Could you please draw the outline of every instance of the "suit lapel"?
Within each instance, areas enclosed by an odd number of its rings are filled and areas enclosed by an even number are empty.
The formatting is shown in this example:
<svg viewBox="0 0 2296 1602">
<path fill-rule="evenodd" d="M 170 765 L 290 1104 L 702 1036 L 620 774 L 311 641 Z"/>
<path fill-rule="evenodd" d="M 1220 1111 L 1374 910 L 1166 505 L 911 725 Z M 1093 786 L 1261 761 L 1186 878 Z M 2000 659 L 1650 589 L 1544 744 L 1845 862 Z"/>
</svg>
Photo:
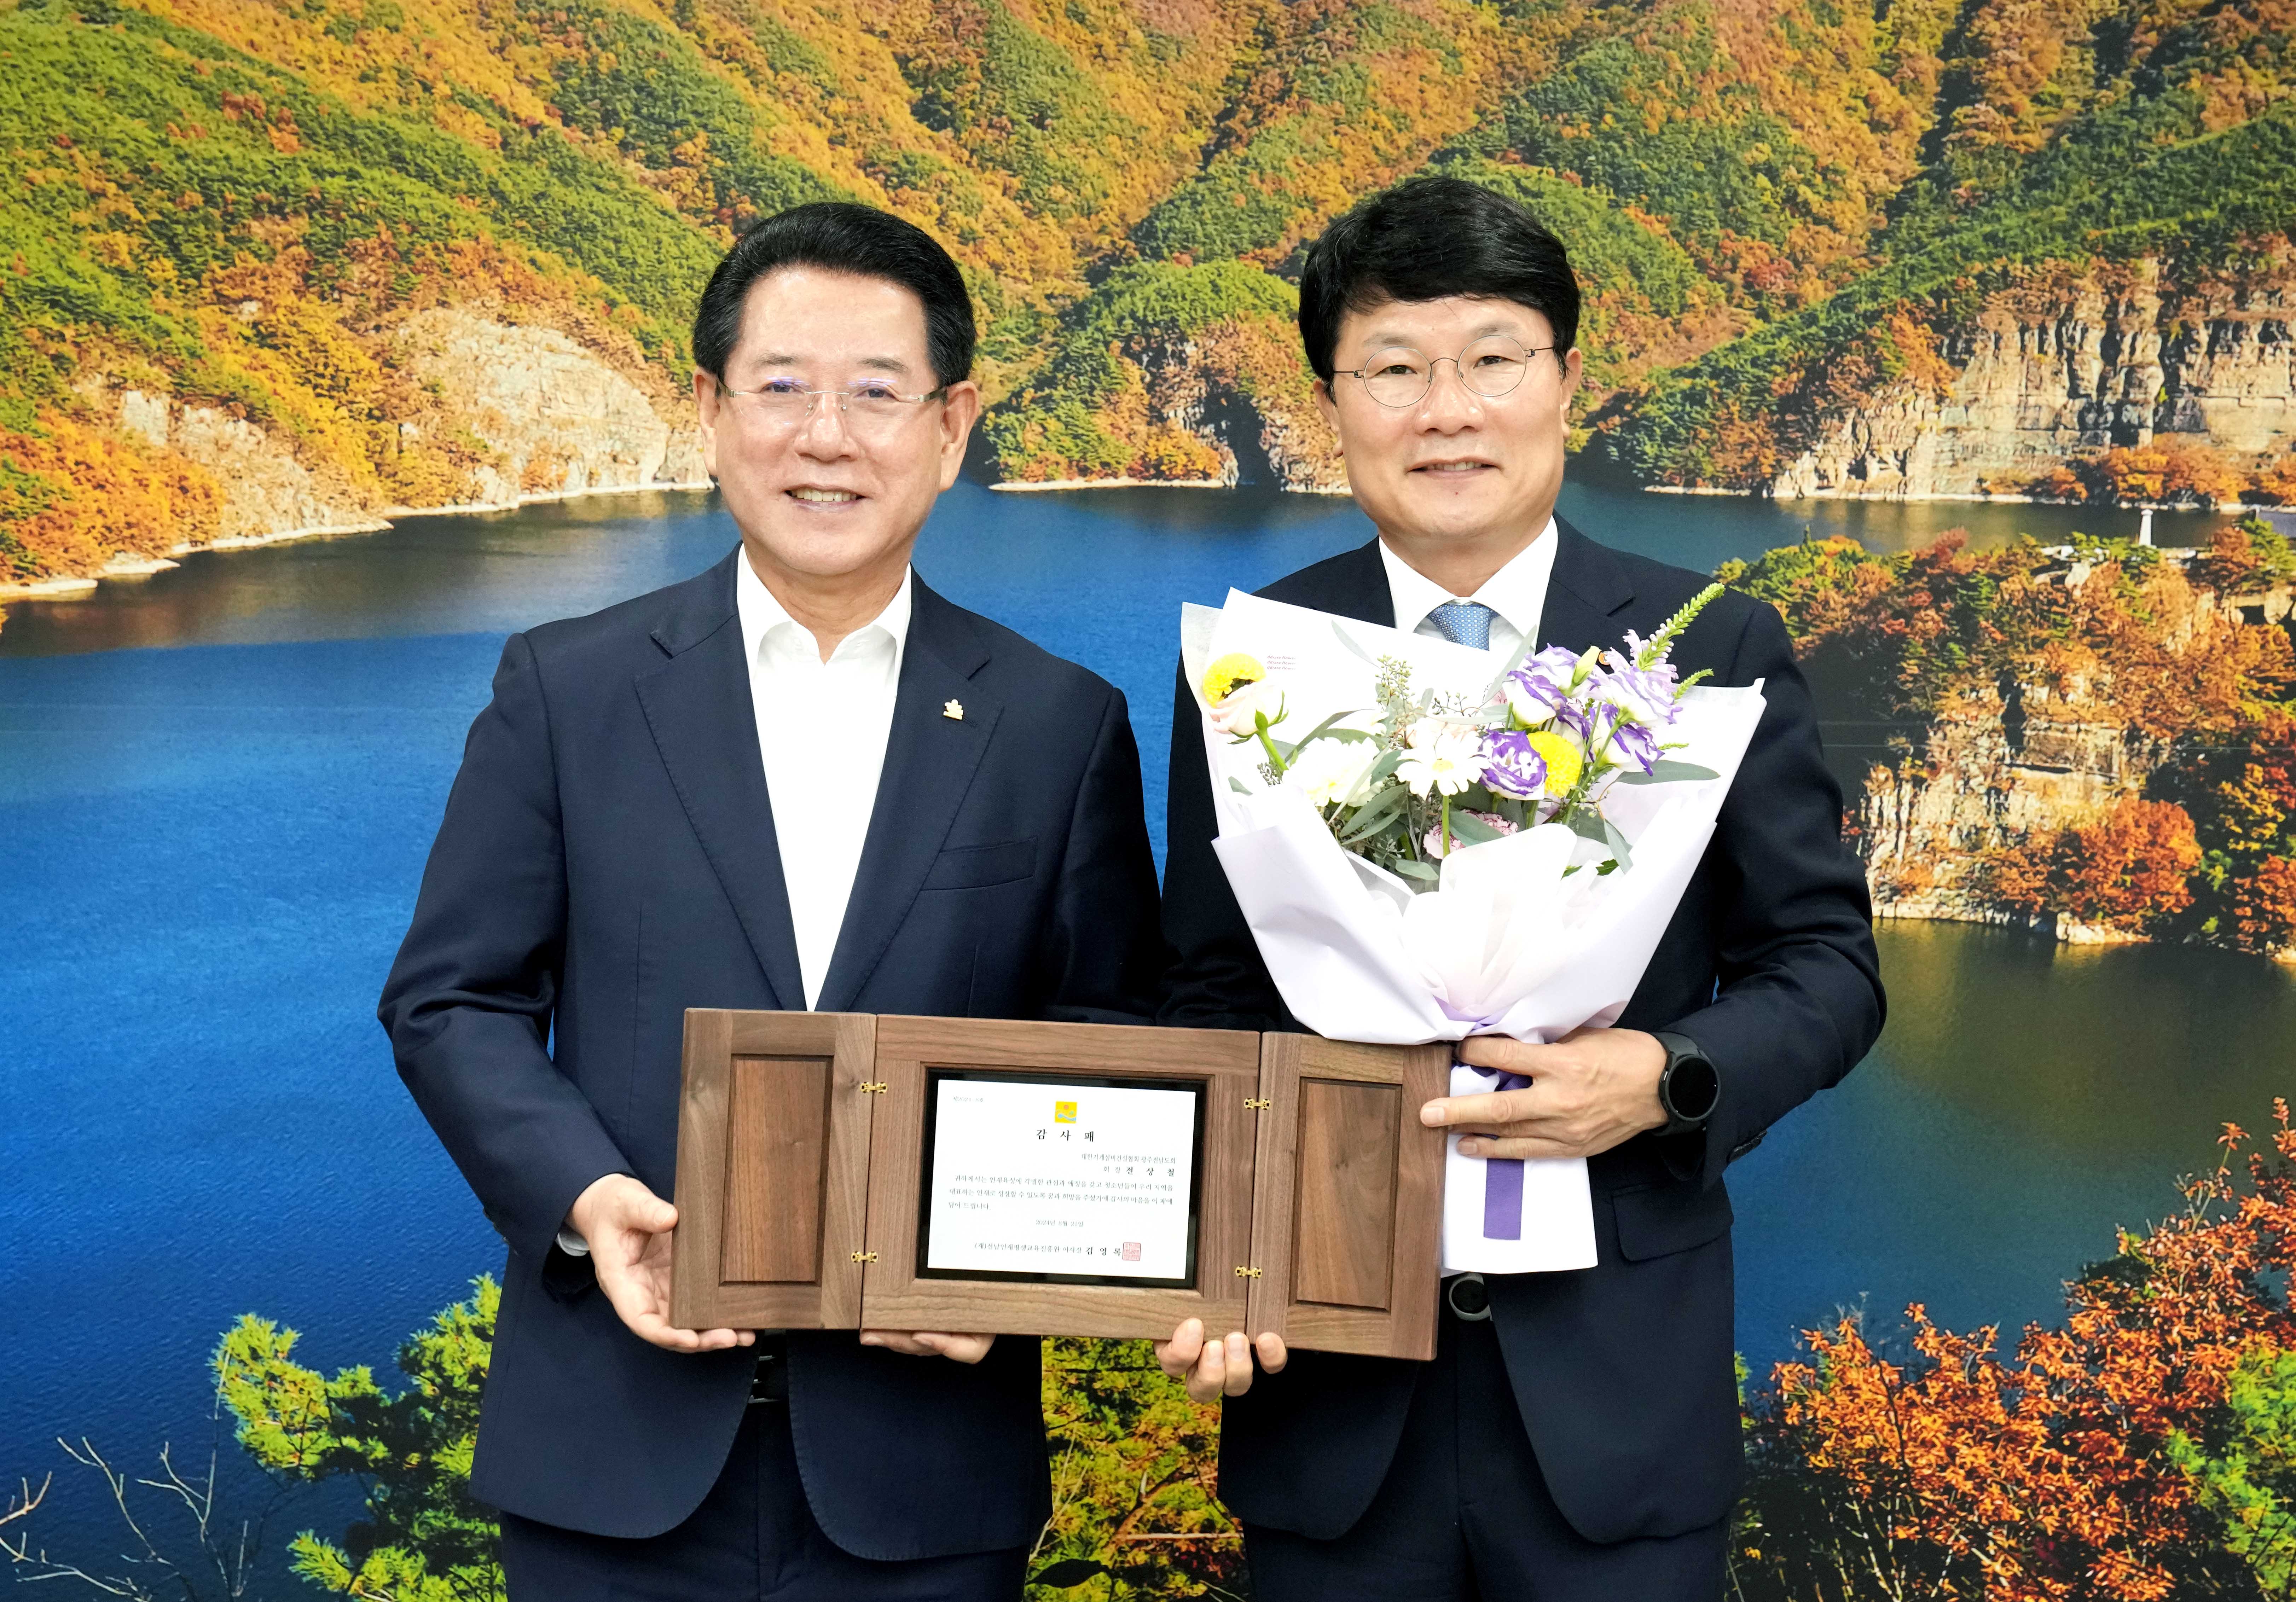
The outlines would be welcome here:
<svg viewBox="0 0 2296 1602">
<path fill-rule="evenodd" d="M 1382 627 L 1395 627 L 1393 597 L 1377 537 L 1365 546 L 1340 554 L 1301 577 L 1308 579 L 1298 596 L 1285 596 L 1300 604 Z"/>
<path fill-rule="evenodd" d="M 778 844 L 757 735 L 746 658 L 734 597 L 734 562 L 743 559 L 738 546 L 731 557 L 701 577 L 652 637 L 670 660 L 637 678 L 635 687 L 663 762 L 708 859 L 720 882 L 779 1005 L 786 1010 L 803 1010 L 804 992 Z"/>
<path fill-rule="evenodd" d="M 1559 645 L 1578 653 L 1596 645 L 1610 647 L 1620 645 L 1624 625 L 1616 615 L 1633 600 L 1633 589 L 1622 569 L 1608 551 L 1558 517 L 1556 532 L 1560 540 L 1539 625 L 1540 646 Z"/>
<path fill-rule="evenodd" d="M 995 731 L 1003 707 L 971 682 L 989 653 L 963 613 L 917 579 L 884 762 L 863 853 L 818 1006 L 823 1012 L 850 1008 L 902 924 L 935 862 Z M 962 707 L 961 719 L 946 715 L 951 701 Z"/>
</svg>

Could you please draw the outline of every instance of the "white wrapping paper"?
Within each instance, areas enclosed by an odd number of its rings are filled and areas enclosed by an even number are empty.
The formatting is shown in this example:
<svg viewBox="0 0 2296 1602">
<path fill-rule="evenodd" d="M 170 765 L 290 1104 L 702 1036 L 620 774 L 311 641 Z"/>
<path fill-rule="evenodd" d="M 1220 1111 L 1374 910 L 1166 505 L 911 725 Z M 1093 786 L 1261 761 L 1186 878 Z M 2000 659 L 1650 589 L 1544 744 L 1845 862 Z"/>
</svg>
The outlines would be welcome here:
<svg viewBox="0 0 2296 1602">
<path fill-rule="evenodd" d="M 1631 867 L 1607 875 L 1564 869 L 1603 853 L 1557 824 L 1456 850 L 1444 861 L 1439 892 L 1414 895 L 1402 880 L 1341 849 L 1304 796 L 1265 783 L 1258 742 L 1240 745 L 1203 719 L 1218 827 L 1215 848 L 1279 992 L 1301 1023 L 1329 1039 L 1408 1045 L 1496 1033 L 1540 1044 L 1615 1022 L 1634 991 L 1701 859 L 1764 705 L 1759 684 L 1745 689 L 1691 689 L 1668 739 L 1670 759 L 1714 770 L 1715 779 L 1612 787 L 1603 808 L 1631 844 Z M 1483 652 L 1230 591 L 1225 609 L 1183 608 L 1183 661 L 1198 697 L 1208 664 L 1228 651 L 1249 653 L 1267 667 L 1267 693 L 1281 696 L 1286 715 L 1275 737 L 1295 741 L 1334 712 L 1362 711 L 1366 728 L 1376 716 L 1374 661 L 1387 654 L 1412 663 L 1414 686 L 1478 694 L 1503 664 Z M 1447 1159 L 1441 1270 L 1513 1273 L 1591 1268 L 1596 1261 L 1590 1194 L 1583 1159 L 1534 1161 L 1523 1164 L 1520 1239 L 1484 1234 L 1488 1162 L 1460 1155 L 1456 1134 Z M 1494 1089 L 1496 1078 L 1461 1064 L 1451 1075 L 1455 1096 Z"/>
</svg>

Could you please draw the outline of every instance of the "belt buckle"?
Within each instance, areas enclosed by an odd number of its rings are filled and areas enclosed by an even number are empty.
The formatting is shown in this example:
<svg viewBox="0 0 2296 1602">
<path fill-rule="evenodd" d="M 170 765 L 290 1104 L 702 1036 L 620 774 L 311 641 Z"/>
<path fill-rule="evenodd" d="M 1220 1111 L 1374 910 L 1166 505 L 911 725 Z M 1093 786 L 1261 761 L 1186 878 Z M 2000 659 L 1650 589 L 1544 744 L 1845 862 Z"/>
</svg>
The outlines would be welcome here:
<svg viewBox="0 0 2296 1602">
<path fill-rule="evenodd" d="M 1481 1275 L 1472 1271 L 1453 1277 L 1445 1283 L 1445 1300 L 1452 1313 L 1463 1321 L 1486 1321 L 1491 1317 L 1488 1290 Z"/>
</svg>

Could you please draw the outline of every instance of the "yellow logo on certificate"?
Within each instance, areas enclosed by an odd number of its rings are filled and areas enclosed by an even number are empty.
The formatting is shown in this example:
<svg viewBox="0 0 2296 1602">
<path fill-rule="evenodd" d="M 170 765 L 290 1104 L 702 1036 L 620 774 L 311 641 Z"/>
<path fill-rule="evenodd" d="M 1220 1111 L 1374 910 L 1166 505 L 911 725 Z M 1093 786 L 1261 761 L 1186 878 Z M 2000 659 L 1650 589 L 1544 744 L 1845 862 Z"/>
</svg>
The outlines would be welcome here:
<svg viewBox="0 0 2296 1602">
<path fill-rule="evenodd" d="M 1078 1103 L 1074 1101 L 1054 1101 L 1054 1122 L 1074 1124 L 1078 1120 Z"/>
</svg>

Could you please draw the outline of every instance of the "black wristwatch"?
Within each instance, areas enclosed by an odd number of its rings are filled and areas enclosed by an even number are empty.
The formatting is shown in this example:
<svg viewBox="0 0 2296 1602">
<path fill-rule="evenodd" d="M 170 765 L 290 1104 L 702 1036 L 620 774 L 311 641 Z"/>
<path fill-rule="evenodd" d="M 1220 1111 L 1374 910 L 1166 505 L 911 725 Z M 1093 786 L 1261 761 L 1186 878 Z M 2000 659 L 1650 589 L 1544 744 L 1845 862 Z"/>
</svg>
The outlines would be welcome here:
<svg viewBox="0 0 2296 1602">
<path fill-rule="evenodd" d="M 1669 1056 L 1658 1084 L 1658 1097 L 1668 1121 L 1656 1133 L 1670 1135 L 1702 1130 L 1718 1104 L 1720 1088 L 1718 1071 L 1695 1041 L 1681 1034 L 1656 1032 L 1654 1037 L 1666 1049 Z"/>
</svg>

